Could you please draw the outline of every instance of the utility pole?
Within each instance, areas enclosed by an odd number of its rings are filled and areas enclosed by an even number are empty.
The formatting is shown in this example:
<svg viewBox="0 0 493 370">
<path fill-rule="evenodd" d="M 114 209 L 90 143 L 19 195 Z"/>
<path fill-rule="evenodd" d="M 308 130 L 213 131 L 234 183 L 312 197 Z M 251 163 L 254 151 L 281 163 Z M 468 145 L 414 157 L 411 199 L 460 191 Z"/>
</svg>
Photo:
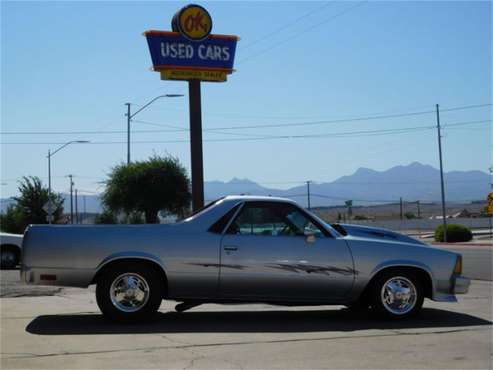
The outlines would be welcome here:
<svg viewBox="0 0 493 370">
<path fill-rule="evenodd" d="M 130 109 L 131 111 L 130 103 L 125 103 L 125 104 L 127 107 L 127 111 L 126 115 L 127 119 L 127 165 L 131 164 L 130 163 L 130 128 L 131 116 Z"/>
<path fill-rule="evenodd" d="M 78 205 L 78 191 L 79 190 L 75 189 L 75 221 L 77 225 L 79 222 Z"/>
<path fill-rule="evenodd" d="M 441 130 L 440 123 L 439 106 L 437 103 L 436 106 L 437 130 L 438 140 L 439 153 L 440 171 L 441 189 L 442 211 L 443 222 L 444 232 L 444 242 L 447 242 L 447 222 L 446 217 L 445 194 L 444 184 L 443 167 L 442 153 L 441 138 Z"/>
<path fill-rule="evenodd" d="M 86 195 L 83 195 L 83 216 L 81 222 L 82 224 L 86 216 Z"/>
<path fill-rule="evenodd" d="M 401 196 L 400 198 L 400 219 L 402 222 L 403 218 L 403 201 Z"/>
<path fill-rule="evenodd" d="M 48 223 L 51 224 L 52 222 L 53 215 L 52 214 L 52 205 L 51 201 L 52 199 L 51 180 L 51 151 L 49 148 L 47 157 L 48 159 L 48 204 L 49 210 Z"/>
<path fill-rule="evenodd" d="M 311 206 L 310 191 L 310 185 L 311 181 L 309 179 L 307 182 L 306 180 L 307 188 L 307 200 L 308 210 L 311 210 Z"/>
<path fill-rule="evenodd" d="M 72 174 L 68 175 L 68 176 L 70 180 L 70 221 L 72 225 L 73 223 L 73 186 L 74 184 L 72 180 L 73 176 L 74 175 L 70 175 Z"/>
<path fill-rule="evenodd" d="M 49 197 L 48 208 L 49 206 L 48 212 L 49 214 L 48 221 L 51 225 L 53 216 L 52 209 L 53 205 L 52 203 L 52 199 L 51 176 L 51 157 L 58 152 L 67 146 L 71 144 L 80 144 L 89 143 L 89 141 L 85 140 L 73 140 L 65 143 L 55 150 L 54 151 L 48 150 L 48 157 L 47 155 L 48 161 L 48 199 Z"/>
</svg>

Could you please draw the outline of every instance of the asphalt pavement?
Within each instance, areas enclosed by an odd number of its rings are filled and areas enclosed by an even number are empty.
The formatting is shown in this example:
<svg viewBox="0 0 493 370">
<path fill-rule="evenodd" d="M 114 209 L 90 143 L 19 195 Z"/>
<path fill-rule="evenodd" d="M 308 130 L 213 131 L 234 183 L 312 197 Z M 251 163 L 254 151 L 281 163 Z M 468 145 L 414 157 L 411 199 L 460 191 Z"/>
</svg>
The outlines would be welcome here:
<svg viewBox="0 0 493 370">
<path fill-rule="evenodd" d="M 101 315 L 95 302 L 94 287 L 86 289 L 28 286 L 19 283 L 19 270 L 2 271 L 0 298 L 1 355 L 0 368 L 11 369 L 146 368 L 179 368 L 238 369 L 242 368 L 283 369 L 319 369 L 324 368 L 377 369 L 492 369 L 492 284 L 491 279 L 492 247 L 447 247 L 464 255 L 464 274 L 482 280 L 474 280 L 468 295 L 458 295 L 459 303 L 439 303 L 426 300 L 421 316 L 408 320 L 388 322 L 375 319 L 367 312 L 353 312 L 341 306 L 297 307 L 279 307 L 267 305 L 202 305 L 184 313 L 174 312 L 175 302 L 163 301 L 158 319 L 150 324 L 121 325 L 108 322 Z"/>
<path fill-rule="evenodd" d="M 320 369 L 324 368 L 369 369 L 492 369 L 492 282 L 474 280 L 469 295 L 459 296 L 459 303 L 439 303 L 426 300 L 421 316 L 408 320 L 390 322 L 377 320 L 366 312 L 354 312 L 339 306 L 301 307 L 280 307 L 265 305 L 202 305 L 184 313 L 173 312 L 174 302 L 163 302 L 158 320 L 148 324 L 121 325 L 105 321 L 98 311 L 92 290 L 63 290 L 51 296 L 1 298 L 1 369 L 61 369 L 98 368 L 102 369 L 155 368 L 190 369 L 194 368 L 221 369 Z"/>
<path fill-rule="evenodd" d="M 493 280 L 493 275 L 492 271 L 493 267 L 493 246 L 456 245 L 441 245 L 439 246 L 435 245 L 434 247 L 442 248 L 459 253 L 463 256 L 463 274 L 469 278 L 483 280 Z"/>
</svg>

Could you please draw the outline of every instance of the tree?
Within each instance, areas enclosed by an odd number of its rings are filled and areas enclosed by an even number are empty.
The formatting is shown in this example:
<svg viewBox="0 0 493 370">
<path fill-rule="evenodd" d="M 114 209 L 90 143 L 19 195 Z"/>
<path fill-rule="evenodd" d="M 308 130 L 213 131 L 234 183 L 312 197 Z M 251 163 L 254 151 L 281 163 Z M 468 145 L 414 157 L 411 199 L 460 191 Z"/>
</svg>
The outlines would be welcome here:
<svg viewBox="0 0 493 370">
<path fill-rule="evenodd" d="M 190 182 L 185 169 L 175 157 L 169 157 L 152 156 L 149 160 L 117 165 L 112 170 L 106 183 L 106 187 L 102 197 L 102 201 L 108 209 L 116 213 L 123 212 L 129 215 L 135 212 L 143 212 L 146 223 L 157 223 L 159 211 L 167 211 L 179 215 L 183 215 L 189 210 L 191 197 L 190 188 Z"/>
<path fill-rule="evenodd" d="M 48 188 L 44 187 L 41 181 L 38 177 L 28 177 L 23 177 L 19 184 L 18 190 L 21 196 L 14 198 L 15 204 L 11 205 L 7 210 L 5 214 L 1 216 L 0 221 L 1 229 L 7 232 L 19 233 L 23 233 L 27 225 L 32 224 L 47 224 L 47 215 L 42 207 L 48 202 L 49 196 Z M 59 194 L 52 194 L 51 198 L 54 204 L 53 222 L 55 223 L 61 220 L 63 212 L 63 197 Z"/>
</svg>

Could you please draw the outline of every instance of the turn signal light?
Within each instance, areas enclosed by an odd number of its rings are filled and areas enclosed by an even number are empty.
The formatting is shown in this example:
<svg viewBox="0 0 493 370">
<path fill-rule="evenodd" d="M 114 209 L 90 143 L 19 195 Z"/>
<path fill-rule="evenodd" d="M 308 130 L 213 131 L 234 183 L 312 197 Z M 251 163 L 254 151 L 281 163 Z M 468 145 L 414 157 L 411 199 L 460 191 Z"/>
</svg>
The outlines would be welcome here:
<svg viewBox="0 0 493 370">
<path fill-rule="evenodd" d="M 456 265 L 455 263 L 454 273 L 459 275 L 462 274 L 462 256 L 459 255 L 457 258 Z"/>
</svg>

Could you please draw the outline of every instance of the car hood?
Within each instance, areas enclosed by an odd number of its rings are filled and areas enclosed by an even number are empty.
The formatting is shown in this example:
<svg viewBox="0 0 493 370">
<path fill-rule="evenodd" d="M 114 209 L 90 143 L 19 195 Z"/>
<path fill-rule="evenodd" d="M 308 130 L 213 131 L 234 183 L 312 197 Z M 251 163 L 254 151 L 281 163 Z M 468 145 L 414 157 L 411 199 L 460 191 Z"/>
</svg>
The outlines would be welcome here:
<svg viewBox="0 0 493 370">
<path fill-rule="evenodd" d="M 423 246 L 427 246 L 429 245 L 409 236 L 389 230 L 381 228 L 372 227 L 350 224 L 331 224 L 332 227 L 344 236 L 349 236 L 375 240 L 380 240 L 400 242 L 408 243 Z"/>
</svg>

